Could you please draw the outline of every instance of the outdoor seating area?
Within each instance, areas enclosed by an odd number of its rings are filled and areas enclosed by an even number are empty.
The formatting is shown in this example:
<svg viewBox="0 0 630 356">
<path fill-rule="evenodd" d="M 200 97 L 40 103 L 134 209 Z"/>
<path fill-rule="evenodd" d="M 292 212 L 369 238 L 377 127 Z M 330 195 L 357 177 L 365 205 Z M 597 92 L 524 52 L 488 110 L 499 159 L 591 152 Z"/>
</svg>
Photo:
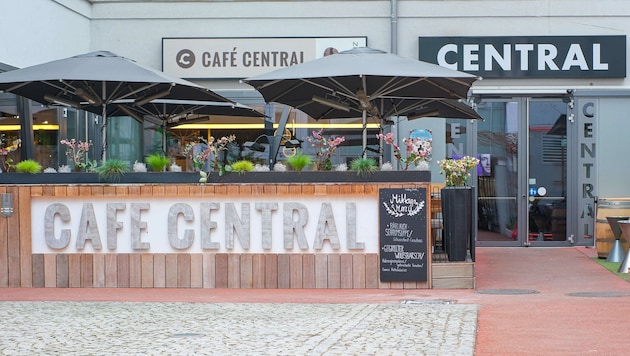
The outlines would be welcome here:
<svg viewBox="0 0 630 356">
<path fill-rule="evenodd" d="M 81 286 L 191 287 L 340 288 L 432 288 L 434 272 L 440 286 L 474 287 L 474 270 L 466 266 L 463 276 L 453 270 L 433 268 L 432 255 L 438 262 L 447 262 L 439 197 L 432 194 L 428 172 L 417 170 L 418 178 L 405 179 L 416 165 L 431 158 L 432 146 L 430 130 L 421 137 L 396 139 L 391 132 L 376 137 L 393 148 L 393 155 L 403 167 L 398 173 L 391 162 L 386 169 L 382 157 L 368 156 L 367 120 L 383 125 L 392 116 L 482 119 L 470 106 L 462 101 L 477 76 L 368 48 L 356 48 L 242 80 L 260 92 L 267 102 L 285 104 L 273 136 L 268 135 L 268 164 L 259 165 L 260 175 L 251 173 L 257 167 L 242 152 L 247 143 L 237 142 L 235 135 L 199 137 L 200 142 L 186 144 L 184 151 L 198 175 L 194 182 L 186 171 L 172 176 L 175 181 L 161 189 L 145 175 L 128 174 L 130 162 L 121 161 L 109 148 L 108 127 L 116 117 L 122 115 L 158 126 L 163 134 L 159 151 L 144 159 L 156 175 L 167 177 L 166 166 L 170 162 L 167 131 L 173 124 L 195 119 L 197 115 L 251 116 L 263 119 L 265 115 L 189 81 L 171 77 L 110 52 L 94 52 L 0 73 L 0 89 L 45 104 L 83 110 L 96 115 L 93 124 L 86 120 L 86 141 L 71 138 L 60 140 L 71 166 L 50 181 L 56 184 L 51 191 L 42 183 L 53 175 L 39 175 L 39 164 L 32 161 L 6 165 L 21 174 L 32 173 L 23 181 L 7 173 L 7 198 L 19 202 L 16 215 L 20 244 L 10 246 L 11 253 L 22 256 L 17 264 L 0 257 L 9 267 L 8 285 L 64 287 Z M 333 168 L 333 152 L 345 137 L 325 137 L 315 130 L 308 141 L 319 147 L 315 159 L 315 171 L 329 174 L 310 180 L 298 177 L 290 185 L 274 179 L 284 164 L 276 161 L 280 147 L 295 142 L 298 148 L 301 142 L 286 132 L 291 106 L 316 119 L 362 119 L 361 153 L 346 169 Z M 231 202 L 225 201 L 225 251 L 205 256 L 209 246 L 215 246 L 205 230 L 201 231 L 202 251 L 181 253 L 193 240 L 194 230 L 185 230 L 184 238 L 178 236 L 180 214 L 188 222 L 195 218 L 189 201 L 199 192 L 215 199 L 240 198 L 250 200 L 261 210 L 267 209 L 261 222 L 263 249 L 249 250 L 249 203 L 242 203 L 240 216 Z M 284 236 L 285 251 L 267 256 L 270 240 L 284 235 L 273 231 L 269 216 L 278 203 L 256 201 L 277 192 L 286 200 L 285 229 L 296 235 L 302 249 L 307 245 L 303 231 L 308 209 L 295 202 L 310 198 L 309 192 L 336 201 L 345 201 L 347 250 L 339 251 L 332 203 L 321 202 L 319 224 L 312 223 L 315 251 L 291 254 L 291 236 Z M 107 228 L 108 254 L 85 252 L 84 244 L 101 250 L 103 237 L 93 230 L 99 222 L 92 198 L 108 202 L 109 195 L 132 200 L 131 207 L 132 251 L 117 248 L 112 239 L 125 224 L 109 221 L 101 229 Z M 376 226 L 379 211 L 378 194 L 381 188 L 420 189 L 427 195 L 410 204 L 403 190 L 393 198 L 392 218 L 423 213 L 421 232 L 405 223 L 391 222 L 391 234 L 402 234 L 381 250 L 375 247 L 379 242 Z M 177 197 L 170 208 L 168 234 L 157 239 L 171 243 L 157 252 L 144 253 L 150 244 L 140 239 L 147 224 L 138 219 L 149 206 L 138 203 L 157 197 L 164 201 Z M 71 213 L 80 214 L 91 222 L 82 221 L 75 249 L 66 230 L 58 237 L 50 226 L 59 220 L 68 225 Z M 299 164 L 300 153 L 285 160 L 296 173 L 309 163 Z M 384 267 L 386 258 L 378 259 L 385 249 L 393 253 L 393 267 Z M 370 235 L 361 230 L 367 227 L 354 221 L 372 215 Z M 239 146 L 239 161 L 229 157 L 232 144 Z M 127 210 L 127 205 L 111 201 L 107 209 Z M 201 202 L 201 215 L 219 207 Z M 41 222 L 32 222 L 45 215 L 47 231 L 38 231 Z M 407 272 L 421 267 L 429 277 L 425 278 Z M 83 207 L 68 207 L 74 197 L 84 201 Z M 321 252 L 321 246 L 330 238 L 333 251 Z M 243 251 L 231 251 L 237 234 Z M 347 177 L 348 168 L 358 174 L 360 183 Z M 88 142 L 87 131 L 102 133 Z M 405 271 L 387 282 L 382 276 Z M 108 219 L 116 219 L 117 210 L 108 210 Z M 356 234 L 367 241 L 353 243 Z M 269 171 L 264 183 L 255 181 Z M 431 211 L 418 209 L 428 202 Z M 430 250 L 417 252 L 420 243 Z M 407 146 L 402 154 L 398 141 Z M 388 174 L 396 179 L 377 179 Z M 452 283 L 453 277 L 465 279 Z M 238 172 L 238 179 L 228 178 Z"/>
</svg>

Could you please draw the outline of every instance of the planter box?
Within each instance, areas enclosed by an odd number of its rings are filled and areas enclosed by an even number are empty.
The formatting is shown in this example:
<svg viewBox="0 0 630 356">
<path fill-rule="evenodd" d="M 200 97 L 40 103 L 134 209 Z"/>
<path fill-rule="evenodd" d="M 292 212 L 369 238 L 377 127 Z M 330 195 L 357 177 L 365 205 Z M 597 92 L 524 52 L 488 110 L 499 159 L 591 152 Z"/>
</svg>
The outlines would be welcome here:
<svg viewBox="0 0 630 356">
<path fill-rule="evenodd" d="M 441 189 L 441 198 L 444 232 L 444 245 L 449 261 L 465 261 L 469 247 L 471 251 L 471 256 L 474 261 L 474 245 L 472 239 L 472 199 L 473 195 L 472 187 L 445 187 Z"/>
<path fill-rule="evenodd" d="M 381 171 L 375 172 L 365 177 L 360 176 L 355 172 L 347 171 L 343 172 L 331 171 L 305 171 L 299 172 L 295 171 L 279 172 L 269 171 L 271 172 L 252 172 L 241 174 L 230 173 L 219 177 L 217 174 L 209 174 L 207 183 L 291 183 L 295 184 L 304 183 L 344 183 L 363 182 L 368 183 L 375 182 L 379 183 L 386 182 L 430 182 L 430 171 Z"/>
<path fill-rule="evenodd" d="M 114 184 L 118 183 L 125 184 L 135 183 L 139 184 L 162 183 L 198 183 L 199 179 L 199 173 L 185 172 L 144 172 L 140 173 L 132 172 L 123 174 L 115 181 L 107 181 L 100 179 L 97 173 L 43 173 L 35 174 L 13 173 L 0 173 L 0 184 Z"/>
<path fill-rule="evenodd" d="M 215 173 L 210 173 L 206 184 L 279 183 L 344 183 L 363 182 L 367 183 L 408 182 L 430 182 L 430 171 L 381 171 L 375 172 L 365 177 L 359 176 L 356 172 L 316 171 L 295 172 L 297 171 L 277 172 L 271 172 L 226 173 L 222 177 Z M 42 173 L 36 174 L 14 173 L 0 173 L 0 184 L 145 184 L 184 183 L 198 183 L 200 176 L 198 172 L 129 172 L 119 177 L 118 181 L 105 181 L 100 179 L 96 173 Z"/>
</svg>

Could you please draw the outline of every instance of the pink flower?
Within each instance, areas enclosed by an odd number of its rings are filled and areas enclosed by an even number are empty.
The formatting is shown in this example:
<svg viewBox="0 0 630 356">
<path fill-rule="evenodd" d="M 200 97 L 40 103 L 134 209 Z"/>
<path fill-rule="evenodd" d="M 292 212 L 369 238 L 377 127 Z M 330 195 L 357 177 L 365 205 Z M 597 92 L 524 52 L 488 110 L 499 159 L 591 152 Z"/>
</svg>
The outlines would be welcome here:
<svg viewBox="0 0 630 356">
<path fill-rule="evenodd" d="M 393 149 L 393 153 L 397 160 L 404 165 L 403 170 L 407 170 L 410 165 L 415 165 L 422 161 L 427 161 L 431 159 L 432 149 L 432 143 L 430 139 L 410 138 L 405 138 L 402 140 L 405 146 L 406 157 L 403 157 L 398 146 L 394 142 L 393 132 L 385 135 L 379 133 L 376 137 L 391 145 Z"/>
<path fill-rule="evenodd" d="M 377 138 L 384 140 L 386 143 L 392 145 L 394 142 L 393 135 L 394 134 L 390 132 L 385 135 L 381 134 L 377 134 Z"/>
<path fill-rule="evenodd" d="M 312 136 L 317 140 L 321 140 L 323 138 L 321 134 L 323 131 L 323 129 L 318 130 L 320 131 L 312 131 Z"/>
<path fill-rule="evenodd" d="M 320 131 L 312 131 L 312 136 L 308 137 L 307 138 L 313 148 L 314 147 L 318 149 L 316 153 L 316 165 L 318 168 L 318 170 L 323 170 L 330 169 L 331 165 L 330 161 L 336 149 L 339 145 L 345 141 L 345 137 L 331 137 L 327 139 L 322 135 L 323 129 L 318 130 Z"/>
</svg>

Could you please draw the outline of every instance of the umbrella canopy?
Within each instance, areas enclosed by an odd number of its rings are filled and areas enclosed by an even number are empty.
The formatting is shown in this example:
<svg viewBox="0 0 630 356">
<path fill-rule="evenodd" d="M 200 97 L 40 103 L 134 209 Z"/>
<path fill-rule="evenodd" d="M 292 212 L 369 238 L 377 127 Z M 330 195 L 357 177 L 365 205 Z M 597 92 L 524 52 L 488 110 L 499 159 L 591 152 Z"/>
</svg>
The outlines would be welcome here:
<svg viewBox="0 0 630 356">
<path fill-rule="evenodd" d="M 369 48 L 357 48 L 242 80 L 261 93 L 267 102 L 277 102 L 294 107 L 317 119 L 354 118 L 363 117 L 363 147 L 365 156 L 366 140 L 366 117 L 382 119 L 392 116 L 404 116 L 423 110 L 434 111 L 441 108 L 445 113 L 444 102 L 429 99 L 466 99 L 470 86 L 479 78 L 470 74 L 449 69 L 433 64 L 406 58 Z M 460 109 L 464 109 L 460 104 L 454 104 Z M 440 108 L 430 107 L 437 104 Z"/>
<path fill-rule="evenodd" d="M 202 101 L 167 99 L 155 99 L 140 106 L 132 98 L 114 101 L 112 107 L 115 108 L 111 113 L 115 115 L 127 115 L 141 122 L 146 120 L 163 127 L 162 148 L 164 152 L 166 149 L 166 127 L 195 122 L 201 120 L 206 120 L 208 116 L 230 116 L 260 118 L 264 118 L 265 115 L 254 109 L 238 103 L 228 102 Z"/>
<path fill-rule="evenodd" d="M 102 135 L 102 159 L 105 160 L 107 117 L 117 108 L 110 105 L 114 101 L 126 99 L 133 100 L 141 106 L 158 98 L 170 98 L 184 100 L 231 102 L 230 100 L 219 95 L 206 88 L 185 80 L 169 76 L 159 71 L 141 65 L 130 59 L 105 51 L 98 51 L 49 62 L 33 66 L 0 73 L 0 91 L 9 92 L 39 102 L 73 107 L 91 112 L 103 116 Z"/>
<path fill-rule="evenodd" d="M 470 86 L 479 78 L 473 75 L 449 69 L 433 64 L 401 57 L 378 50 L 367 48 L 356 48 L 315 60 L 245 79 L 244 82 L 252 86 L 261 93 L 267 102 L 279 102 L 299 109 L 314 118 L 339 118 L 360 117 L 364 109 L 377 109 L 372 113 L 382 117 L 407 114 L 399 108 L 401 101 L 419 98 L 428 98 L 465 99 Z"/>
<path fill-rule="evenodd" d="M 239 103 L 231 102 L 202 101 L 188 100 L 164 99 L 156 99 L 143 105 L 138 105 L 134 100 L 124 99 L 113 102 L 115 110 L 111 112 L 116 115 L 127 115 L 141 121 L 147 118 L 154 118 L 165 124 L 177 124 L 177 125 L 195 120 L 201 116 L 226 116 L 249 117 L 263 118 L 265 115 L 254 109 Z"/>
<path fill-rule="evenodd" d="M 450 118 L 461 119 L 470 119 L 483 120 L 483 118 L 470 106 L 467 103 L 452 99 L 425 99 L 423 100 L 419 99 L 408 99 L 409 105 L 404 107 L 403 111 L 407 117 L 411 120 L 426 117 Z"/>
</svg>

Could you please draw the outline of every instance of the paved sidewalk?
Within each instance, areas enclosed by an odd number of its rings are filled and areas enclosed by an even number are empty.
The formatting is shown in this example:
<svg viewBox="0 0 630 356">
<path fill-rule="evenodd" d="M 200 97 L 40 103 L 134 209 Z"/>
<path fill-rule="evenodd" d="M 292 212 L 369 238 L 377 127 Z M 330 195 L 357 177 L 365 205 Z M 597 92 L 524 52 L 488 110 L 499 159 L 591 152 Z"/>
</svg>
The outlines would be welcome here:
<svg viewBox="0 0 630 356">
<path fill-rule="evenodd" d="M 131 354 L 154 355 L 344 355 L 473 355 L 474 349 L 477 309 L 474 305 L 423 304 L 388 303 L 384 304 L 287 304 L 197 303 L 52 302 L 6 302 L 0 304 L 0 318 L 3 322 L 0 341 L 0 355 L 124 355 Z"/>
<path fill-rule="evenodd" d="M 156 289 L 70 289 L 0 288 L 0 342 L 0 355 L 65 355 L 69 354 L 110 355 L 132 354 L 215 355 L 239 354 L 256 355 L 589 355 L 619 355 L 627 353 L 627 318 L 630 313 L 630 283 L 607 271 L 592 260 L 598 253 L 592 248 L 477 248 L 476 274 L 477 290 L 348 290 Z"/>
</svg>

